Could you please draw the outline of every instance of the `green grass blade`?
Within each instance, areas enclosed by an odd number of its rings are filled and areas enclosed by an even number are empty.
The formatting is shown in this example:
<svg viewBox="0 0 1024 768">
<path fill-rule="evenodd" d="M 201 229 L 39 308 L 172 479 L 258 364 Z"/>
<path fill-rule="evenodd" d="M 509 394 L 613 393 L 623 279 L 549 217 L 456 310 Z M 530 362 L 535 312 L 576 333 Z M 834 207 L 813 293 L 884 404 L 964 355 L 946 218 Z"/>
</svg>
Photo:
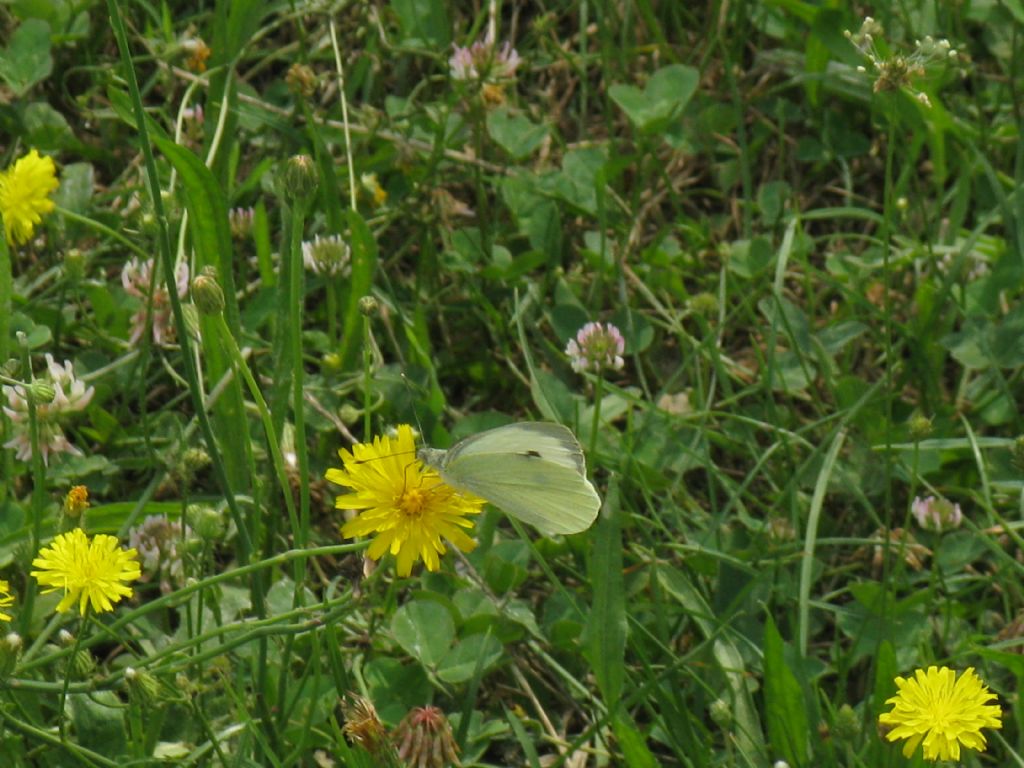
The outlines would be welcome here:
<svg viewBox="0 0 1024 768">
<path fill-rule="evenodd" d="M 792 767 L 806 764 L 810 732 L 801 686 L 784 657 L 785 645 L 772 618 L 770 614 L 766 618 L 764 644 L 764 692 L 766 725 L 773 752 L 785 759 Z"/>
</svg>

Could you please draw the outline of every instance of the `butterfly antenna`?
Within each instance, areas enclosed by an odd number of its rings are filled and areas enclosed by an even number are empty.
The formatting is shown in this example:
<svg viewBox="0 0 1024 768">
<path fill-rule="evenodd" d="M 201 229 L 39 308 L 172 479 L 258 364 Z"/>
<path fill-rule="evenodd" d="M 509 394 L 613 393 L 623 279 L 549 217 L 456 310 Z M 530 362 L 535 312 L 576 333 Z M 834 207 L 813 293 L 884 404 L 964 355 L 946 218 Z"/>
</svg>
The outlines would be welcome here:
<svg viewBox="0 0 1024 768">
<path fill-rule="evenodd" d="M 426 437 L 418 415 L 418 411 L 416 407 L 415 392 L 413 384 L 409 379 L 404 372 L 399 374 L 410 396 L 412 411 L 418 432 L 420 436 L 421 440 L 425 441 Z"/>
</svg>

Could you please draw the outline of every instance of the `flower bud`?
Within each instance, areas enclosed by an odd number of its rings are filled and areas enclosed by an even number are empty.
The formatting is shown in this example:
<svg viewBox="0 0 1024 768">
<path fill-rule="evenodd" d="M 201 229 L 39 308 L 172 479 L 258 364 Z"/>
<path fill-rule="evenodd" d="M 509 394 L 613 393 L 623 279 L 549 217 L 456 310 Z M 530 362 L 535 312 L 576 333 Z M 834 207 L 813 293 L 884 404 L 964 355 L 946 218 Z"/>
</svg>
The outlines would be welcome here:
<svg viewBox="0 0 1024 768">
<path fill-rule="evenodd" d="M 853 708 L 848 704 L 843 704 L 836 713 L 835 719 L 832 730 L 833 733 L 838 740 L 853 743 L 860 737 L 861 729 L 861 722 L 859 717 Z"/>
<path fill-rule="evenodd" d="M 248 236 L 252 231 L 255 214 L 254 207 L 243 208 L 240 207 L 232 209 L 229 213 L 229 225 L 233 239 L 242 239 Z"/>
<path fill-rule="evenodd" d="M 707 292 L 702 292 L 692 297 L 689 302 L 689 306 L 694 313 L 704 316 L 712 316 L 718 313 L 719 307 L 718 299 L 713 293 Z"/>
<path fill-rule="evenodd" d="M 918 413 L 913 415 L 908 422 L 908 429 L 911 437 L 916 442 L 929 436 L 932 431 L 932 421 L 930 418 Z"/>
<path fill-rule="evenodd" d="M 391 751 L 386 728 L 379 718 L 372 701 L 354 693 L 350 693 L 340 701 L 345 720 L 343 732 L 351 743 L 359 745 L 379 761 L 386 760 Z"/>
<path fill-rule="evenodd" d="M 376 298 L 370 295 L 360 297 L 358 304 L 359 310 L 365 317 L 373 317 L 379 312 L 379 304 Z"/>
<path fill-rule="evenodd" d="M 287 197 L 295 201 L 300 201 L 309 198 L 316 190 L 318 183 L 317 171 L 313 159 L 307 155 L 295 155 L 286 162 L 282 175 L 283 190 Z"/>
<path fill-rule="evenodd" d="M 80 249 L 72 248 L 65 255 L 63 261 L 63 269 L 65 277 L 71 285 L 77 285 L 84 278 L 88 260 L 86 256 Z"/>
<path fill-rule="evenodd" d="M 96 663 L 94 658 L 91 652 L 85 649 L 80 649 L 67 658 L 67 665 L 68 673 L 72 679 L 79 680 L 85 679 L 91 675 L 95 669 Z"/>
<path fill-rule="evenodd" d="M 159 682 L 154 676 L 145 670 L 138 670 L 132 667 L 126 667 L 124 671 L 124 679 L 131 697 L 137 699 L 144 707 L 159 702 Z"/>
<path fill-rule="evenodd" d="M 223 291 L 218 283 L 216 268 L 207 265 L 194 279 L 192 283 L 192 289 L 193 301 L 201 315 L 212 316 L 221 314 L 225 306 L 225 299 Z"/>
<path fill-rule="evenodd" d="M 198 308 L 193 304 L 185 303 L 181 306 L 186 331 L 191 338 L 197 341 L 201 340 L 201 328 L 199 320 L 199 313 Z"/>
<path fill-rule="evenodd" d="M 65 496 L 62 507 L 63 512 L 67 517 L 75 519 L 79 517 L 89 506 L 88 488 L 82 484 L 71 488 Z"/>
<path fill-rule="evenodd" d="M 458 764 L 457 746 L 454 740 L 451 727 L 441 710 L 433 706 L 413 708 L 394 730 L 393 738 L 398 750 L 399 757 L 407 765 L 414 765 L 423 768 L 446 768 L 450 765 Z"/>
<path fill-rule="evenodd" d="M 711 703 L 709 710 L 709 714 L 712 721 L 722 729 L 729 729 L 733 723 L 733 714 L 730 705 L 724 700 L 720 698 Z"/>
<path fill-rule="evenodd" d="M 221 539 L 225 531 L 226 527 L 223 515 L 211 506 L 203 504 L 193 504 L 188 506 L 186 513 L 188 523 L 199 537 L 205 541 L 216 541 Z"/>
<path fill-rule="evenodd" d="M 29 385 L 29 394 L 33 401 L 37 405 L 43 405 L 51 403 L 54 399 L 56 392 L 54 385 L 51 382 L 44 379 L 36 379 Z"/>
<path fill-rule="evenodd" d="M 13 671 L 20 656 L 23 645 L 23 641 L 20 635 L 15 632 L 9 632 L 0 642 L 0 678 L 5 677 Z"/>
<path fill-rule="evenodd" d="M 289 67 L 285 79 L 289 89 L 292 93 L 305 99 L 309 99 L 316 92 L 317 84 L 317 77 L 315 72 L 307 65 L 297 62 Z"/>
<path fill-rule="evenodd" d="M 1011 447 L 1011 454 L 1014 462 L 1019 469 L 1024 470 L 1024 435 L 1017 437 Z"/>
<path fill-rule="evenodd" d="M 342 423 L 348 426 L 355 424 L 362 418 L 362 410 L 348 403 L 344 403 L 340 408 L 338 412 L 339 417 Z"/>
</svg>

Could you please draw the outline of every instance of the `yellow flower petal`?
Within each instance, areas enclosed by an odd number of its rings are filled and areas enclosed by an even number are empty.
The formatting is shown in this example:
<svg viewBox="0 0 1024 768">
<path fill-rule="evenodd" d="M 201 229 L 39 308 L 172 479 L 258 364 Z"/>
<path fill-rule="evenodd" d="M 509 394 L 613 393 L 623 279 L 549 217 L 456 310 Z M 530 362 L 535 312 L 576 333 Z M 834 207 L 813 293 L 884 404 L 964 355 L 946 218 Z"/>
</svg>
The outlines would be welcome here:
<svg viewBox="0 0 1024 768">
<path fill-rule="evenodd" d="M 3 611 L 10 607 L 15 601 L 13 594 L 11 594 L 9 582 L 5 580 L 0 580 L 0 621 L 11 621 L 12 617 Z"/>
</svg>

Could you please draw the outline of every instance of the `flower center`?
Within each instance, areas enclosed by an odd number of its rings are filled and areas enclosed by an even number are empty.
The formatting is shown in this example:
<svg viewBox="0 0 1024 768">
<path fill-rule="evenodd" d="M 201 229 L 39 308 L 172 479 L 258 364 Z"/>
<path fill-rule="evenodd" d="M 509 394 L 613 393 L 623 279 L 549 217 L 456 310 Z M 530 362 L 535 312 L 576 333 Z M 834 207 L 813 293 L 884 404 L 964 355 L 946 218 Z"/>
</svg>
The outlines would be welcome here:
<svg viewBox="0 0 1024 768">
<path fill-rule="evenodd" d="M 409 517 L 419 517 L 422 513 L 428 502 L 428 496 L 421 490 L 417 488 L 405 490 L 398 501 L 398 506 L 402 513 Z"/>
</svg>

